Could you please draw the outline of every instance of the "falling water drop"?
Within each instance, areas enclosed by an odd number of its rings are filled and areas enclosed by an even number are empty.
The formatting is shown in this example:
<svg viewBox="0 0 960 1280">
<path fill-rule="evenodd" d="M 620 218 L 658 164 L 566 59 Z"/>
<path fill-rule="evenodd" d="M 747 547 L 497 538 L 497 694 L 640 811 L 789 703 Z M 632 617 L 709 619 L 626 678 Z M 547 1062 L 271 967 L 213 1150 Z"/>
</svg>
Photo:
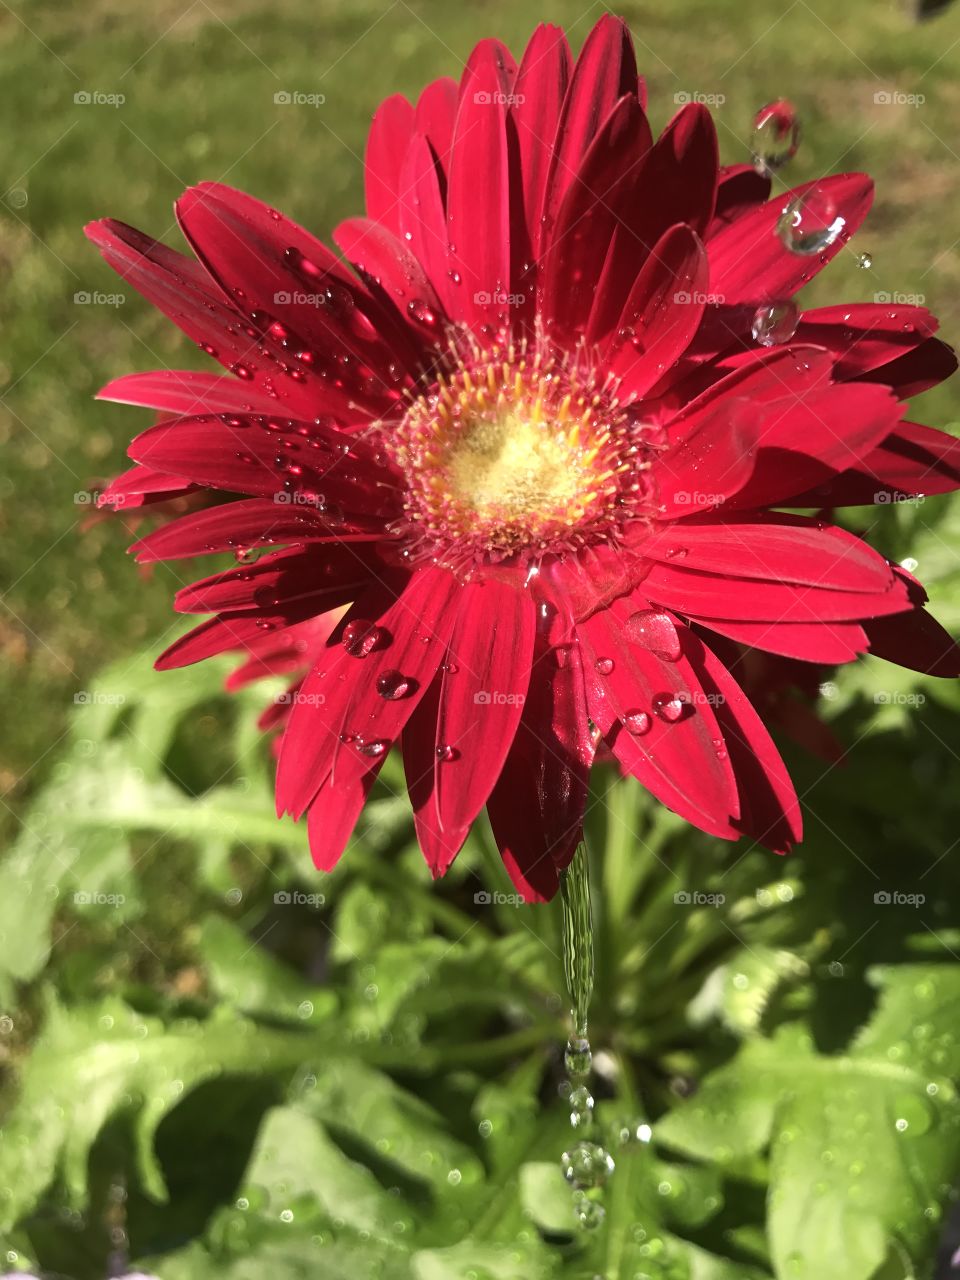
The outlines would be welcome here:
<svg viewBox="0 0 960 1280">
<path fill-rule="evenodd" d="M 863 252 L 858 256 L 857 263 L 858 267 L 862 269 L 870 269 L 873 264 L 873 258 L 871 253 L 867 252 Z"/>
<path fill-rule="evenodd" d="M 801 136 L 800 122 L 795 109 L 791 103 L 783 98 L 764 105 L 755 115 L 753 121 L 752 151 L 754 168 L 762 176 L 771 176 L 791 160 L 797 151 Z"/>
</svg>

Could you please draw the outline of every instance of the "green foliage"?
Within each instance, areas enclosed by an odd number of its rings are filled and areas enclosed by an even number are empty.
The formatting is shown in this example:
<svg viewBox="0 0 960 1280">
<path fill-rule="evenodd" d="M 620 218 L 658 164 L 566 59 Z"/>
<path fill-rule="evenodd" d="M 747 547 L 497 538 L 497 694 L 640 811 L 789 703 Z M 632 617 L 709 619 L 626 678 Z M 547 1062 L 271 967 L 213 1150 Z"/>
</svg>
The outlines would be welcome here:
<svg viewBox="0 0 960 1280">
<path fill-rule="evenodd" d="M 249 727 L 272 688 L 227 700 L 217 665 L 159 677 L 145 658 L 104 673 L 0 871 L 9 1091 L 0 1145 L 0 1237 L 12 1259 L 83 1280 L 100 1280 L 118 1220 L 129 1239 L 131 1262 L 168 1280 L 369 1276 L 389 1280 L 635 1280 L 900 1280 L 928 1274 L 959 1168 L 960 972 L 949 914 L 948 860 L 936 858 L 939 814 L 914 832 L 923 861 L 904 866 L 898 821 L 872 840 L 871 860 L 847 855 L 832 773 L 811 788 L 812 809 L 832 816 L 787 863 L 699 838 L 629 785 L 602 775 L 590 814 L 599 972 L 592 1016 L 599 1132 L 616 1160 L 600 1229 L 579 1229 L 558 1157 L 573 1139 L 559 1090 L 565 1007 L 556 907 L 516 907 L 481 828 L 444 882 L 434 885 L 416 852 L 394 761 L 337 871 L 318 878 L 298 830 L 273 818 L 269 753 Z M 841 785 L 862 807 L 875 757 L 869 749 Z M 216 752 L 187 749 L 197 719 L 213 721 Z M 909 759 L 910 735 L 878 730 L 884 749 Z M 845 686 L 833 703 L 842 728 L 857 700 Z"/>
</svg>

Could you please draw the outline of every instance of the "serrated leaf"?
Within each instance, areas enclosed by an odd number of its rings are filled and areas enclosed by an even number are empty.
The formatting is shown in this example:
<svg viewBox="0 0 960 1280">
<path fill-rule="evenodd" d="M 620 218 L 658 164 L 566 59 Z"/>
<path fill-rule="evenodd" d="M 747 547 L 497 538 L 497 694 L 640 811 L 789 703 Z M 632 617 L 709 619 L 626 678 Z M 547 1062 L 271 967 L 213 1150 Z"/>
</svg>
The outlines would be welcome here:
<svg viewBox="0 0 960 1280">
<path fill-rule="evenodd" d="M 44 1029 L 23 1067 L 19 1096 L 0 1133 L 0 1185 L 10 1193 L 0 1198 L 0 1230 L 8 1229 L 32 1209 L 60 1169 L 71 1201 L 79 1208 L 87 1196 L 87 1163 L 91 1148 L 105 1123 L 121 1109 L 135 1112 L 139 1171 L 146 1191 L 157 1200 L 166 1197 L 163 1176 L 153 1150 L 153 1137 L 162 1119 L 191 1088 L 227 1072 L 250 1075 L 293 1069 L 310 1052 L 302 1036 L 293 1032 L 270 1031 L 231 1016 L 167 1027 L 158 1019 L 141 1016 L 119 1000 L 111 997 L 93 1006 L 67 1009 L 50 999 Z"/>
<path fill-rule="evenodd" d="M 932 1079 L 922 1051 L 903 1048 L 903 1020 L 896 1028 L 900 1053 L 891 1057 L 886 1042 L 893 1029 L 889 1007 L 880 1011 L 876 1028 L 868 1027 L 846 1056 L 817 1055 L 807 1035 L 794 1027 L 783 1028 L 775 1039 L 749 1042 L 733 1061 L 708 1077 L 695 1099 L 666 1116 L 657 1126 L 658 1139 L 689 1155 L 722 1164 L 769 1149 L 771 1190 L 768 1227 L 776 1273 L 785 1280 L 869 1280 L 897 1241 L 919 1262 L 927 1256 L 944 1198 L 957 1171 L 960 1107 L 949 1081 Z M 931 1022 L 953 1004 L 955 985 L 931 978 Z M 925 981 L 918 968 L 903 984 Z"/>
</svg>

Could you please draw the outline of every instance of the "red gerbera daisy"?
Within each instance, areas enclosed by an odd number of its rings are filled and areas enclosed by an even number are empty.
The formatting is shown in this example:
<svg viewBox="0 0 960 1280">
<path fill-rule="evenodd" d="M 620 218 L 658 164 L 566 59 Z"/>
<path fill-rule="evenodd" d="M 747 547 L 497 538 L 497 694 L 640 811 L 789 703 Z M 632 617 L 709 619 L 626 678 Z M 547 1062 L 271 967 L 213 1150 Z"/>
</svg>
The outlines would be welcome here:
<svg viewBox="0 0 960 1280">
<path fill-rule="evenodd" d="M 959 487 L 960 446 L 947 435 L 902 420 L 904 398 L 947 377 L 956 363 L 924 308 L 854 305 L 796 313 L 791 297 L 843 247 L 866 215 L 873 187 L 864 175 L 839 175 L 769 200 L 769 180 L 745 165 L 719 168 L 715 130 L 705 107 L 686 105 L 654 140 L 626 26 L 603 17 L 574 63 L 561 30 L 537 29 L 518 67 L 499 41 L 476 47 L 460 82 L 434 81 L 415 104 L 393 96 L 375 114 L 366 155 L 367 217 L 347 220 L 334 234 L 345 262 L 278 212 L 217 183 L 188 190 L 176 211 L 196 262 L 115 221 L 88 228 L 107 260 L 228 370 L 229 376 L 167 371 L 121 377 L 100 395 L 161 410 L 164 417 L 129 449 L 136 464 L 106 495 L 147 503 L 202 486 L 230 499 L 174 521 L 135 544 L 141 561 L 256 548 L 259 558 L 185 588 L 176 607 L 214 616 L 168 649 L 157 666 L 171 669 L 229 649 L 251 650 L 250 674 L 277 661 L 285 670 L 310 655 L 310 671 L 287 700 L 277 784 L 279 810 L 307 816 L 313 856 L 322 868 L 336 863 L 390 747 L 400 743 L 421 847 L 435 875 L 447 869 L 484 805 L 511 876 L 526 896 L 550 896 L 579 839 L 594 746 L 602 739 L 624 769 L 690 822 L 724 839 L 746 835 L 782 852 L 801 834 L 797 799 L 775 745 L 728 666 L 745 647 L 811 663 L 843 663 L 867 651 L 940 675 L 960 672 L 957 648 L 925 612 L 920 584 L 841 527 L 777 509 L 824 509 Z"/>
</svg>

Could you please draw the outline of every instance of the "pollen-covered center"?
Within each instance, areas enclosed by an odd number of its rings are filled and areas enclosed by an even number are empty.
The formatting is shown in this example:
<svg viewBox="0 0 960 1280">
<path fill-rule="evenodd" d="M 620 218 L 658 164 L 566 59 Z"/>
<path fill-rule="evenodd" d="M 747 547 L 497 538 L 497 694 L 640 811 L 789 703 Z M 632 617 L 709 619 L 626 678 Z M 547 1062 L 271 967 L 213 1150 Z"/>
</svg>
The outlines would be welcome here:
<svg viewBox="0 0 960 1280">
<path fill-rule="evenodd" d="M 408 532 L 423 550 L 451 559 L 482 556 L 495 559 L 577 545 L 611 531 L 642 504 L 648 488 L 644 474 L 651 451 L 644 432 L 612 398 L 595 389 L 589 376 L 558 359 L 512 350 L 484 355 L 473 351 L 426 394 L 414 400 L 392 441 L 394 457 L 406 473 Z"/>
</svg>

